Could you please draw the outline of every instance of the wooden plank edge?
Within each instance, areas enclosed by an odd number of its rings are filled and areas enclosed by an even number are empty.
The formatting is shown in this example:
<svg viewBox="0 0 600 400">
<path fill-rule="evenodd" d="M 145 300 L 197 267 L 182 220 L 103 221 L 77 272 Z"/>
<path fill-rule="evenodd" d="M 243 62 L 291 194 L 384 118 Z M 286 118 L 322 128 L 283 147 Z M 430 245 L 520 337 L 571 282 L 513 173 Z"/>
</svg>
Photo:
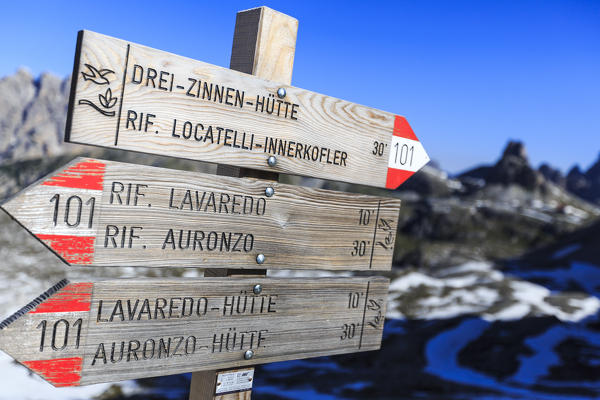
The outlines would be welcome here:
<svg viewBox="0 0 600 400">
<path fill-rule="evenodd" d="M 63 279 L 57 283 L 41 294 L 27 304 L 11 315 L 3 320 L 0 324 L 0 330 L 4 329 L 21 317 L 29 312 L 33 310 L 39 305 L 48 299 L 60 290 L 69 284 L 68 279 Z"/>
<path fill-rule="evenodd" d="M 71 78 L 71 84 L 69 98 L 66 121 L 65 130 L 64 142 L 69 142 L 72 124 L 73 111 L 74 107 L 74 100 L 76 95 L 77 83 L 78 79 L 81 50 L 83 40 L 84 30 L 78 31 L 74 60 L 74 63 Z"/>
</svg>

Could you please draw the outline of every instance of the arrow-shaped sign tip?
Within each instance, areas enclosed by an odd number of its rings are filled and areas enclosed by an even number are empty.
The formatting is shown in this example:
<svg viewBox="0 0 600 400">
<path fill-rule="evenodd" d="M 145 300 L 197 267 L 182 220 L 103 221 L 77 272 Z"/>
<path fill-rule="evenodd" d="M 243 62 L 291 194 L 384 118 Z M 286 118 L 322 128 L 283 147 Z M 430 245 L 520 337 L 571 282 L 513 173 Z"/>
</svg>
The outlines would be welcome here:
<svg viewBox="0 0 600 400">
<path fill-rule="evenodd" d="M 23 336 L 27 337 L 29 328 L 26 319 L 31 318 L 30 314 L 48 314 L 86 311 L 90 311 L 92 283 L 82 282 L 70 284 L 68 280 L 64 279 L 56 284 L 0 323 L 0 349 L 11 355 L 18 361 L 56 387 L 71 386 L 76 386 L 80 384 L 83 361 L 83 357 L 65 357 L 46 359 L 39 355 L 43 359 L 31 359 L 18 345 Z"/>
<path fill-rule="evenodd" d="M 65 202 L 71 202 L 74 207 L 79 203 L 83 203 L 81 196 L 74 195 L 74 189 L 88 195 L 88 201 L 95 195 L 100 196 L 102 192 L 106 164 L 99 160 L 89 159 L 78 157 L 65 166 L 51 173 L 32 185 L 20 192 L 2 205 L 2 209 L 63 260 L 67 264 L 87 265 L 93 263 L 95 236 L 90 233 L 90 229 L 84 229 L 85 224 L 79 224 L 78 217 L 69 226 L 77 225 L 77 228 L 57 230 L 56 226 L 58 206 L 64 207 Z M 37 214 L 43 213 L 54 215 L 54 224 L 49 224 L 38 218 L 32 218 L 31 207 L 31 201 L 41 196 L 48 198 L 37 209 Z M 92 204 L 85 203 L 89 208 Z"/>
<path fill-rule="evenodd" d="M 396 115 L 394 125 L 392 140 L 389 152 L 388 167 L 386 182 L 386 188 L 391 189 L 396 189 L 415 173 L 428 163 L 430 159 L 419 140 L 414 133 L 406 118 Z"/>
</svg>

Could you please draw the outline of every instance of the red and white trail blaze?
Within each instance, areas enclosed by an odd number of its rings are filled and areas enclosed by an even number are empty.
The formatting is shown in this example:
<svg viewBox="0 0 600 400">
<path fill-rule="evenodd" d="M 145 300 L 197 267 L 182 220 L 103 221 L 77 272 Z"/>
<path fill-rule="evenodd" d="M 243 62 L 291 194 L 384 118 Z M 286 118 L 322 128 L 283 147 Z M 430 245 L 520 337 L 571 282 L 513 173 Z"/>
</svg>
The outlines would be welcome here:
<svg viewBox="0 0 600 400">
<path fill-rule="evenodd" d="M 67 315 L 70 320 L 77 318 L 86 319 L 91 307 L 93 283 L 83 282 L 68 284 L 63 280 L 58 285 L 36 299 L 2 323 L 0 328 L 3 329 L 25 314 L 35 315 L 39 318 L 47 318 L 51 319 Z M 80 385 L 83 362 L 83 357 L 79 356 L 46 359 L 40 351 L 40 359 L 20 360 L 21 363 L 57 387 L 76 386 Z M 67 285 L 57 290 L 56 287 Z M 53 338 L 51 346 L 55 346 Z"/>
<path fill-rule="evenodd" d="M 66 199 L 73 189 L 100 198 L 102 193 L 106 164 L 97 160 L 84 160 L 72 165 L 61 172 L 45 180 L 41 185 L 54 187 L 57 196 L 61 195 Z M 93 264 L 95 235 L 83 235 L 79 232 L 75 234 L 58 234 L 53 226 L 46 229 L 38 229 L 33 232 L 35 236 L 52 249 L 68 263 L 82 265 Z"/>
<path fill-rule="evenodd" d="M 387 189 L 395 189 L 401 185 L 417 171 L 427 164 L 430 159 L 423 147 L 405 118 L 397 115 L 395 119 L 392 140 L 390 144 L 386 185 Z"/>
</svg>

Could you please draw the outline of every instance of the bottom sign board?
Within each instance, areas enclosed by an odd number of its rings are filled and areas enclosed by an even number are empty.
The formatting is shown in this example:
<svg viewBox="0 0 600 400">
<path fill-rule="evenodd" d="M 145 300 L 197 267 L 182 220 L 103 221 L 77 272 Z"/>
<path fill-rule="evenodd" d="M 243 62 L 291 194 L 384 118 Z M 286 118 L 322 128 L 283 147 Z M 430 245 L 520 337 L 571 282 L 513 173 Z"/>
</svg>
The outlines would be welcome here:
<svg viewBox="0 0 600 400">
<path fill-rule="evenodd" d="M 297 279 L 273 278 L 240 279 L 214 278 L 184 279 L 136 279 L 98 280 L 91 282 L 70 282 L 63 280 L 4 321 L 0 323 L 0 349 L 4 351 L 55 386 L 73 386 L 204 370 L 238 367 L 270 362 L 378 349 L 381 342 L 389 280 L 381 277 Z"/>
</svg>

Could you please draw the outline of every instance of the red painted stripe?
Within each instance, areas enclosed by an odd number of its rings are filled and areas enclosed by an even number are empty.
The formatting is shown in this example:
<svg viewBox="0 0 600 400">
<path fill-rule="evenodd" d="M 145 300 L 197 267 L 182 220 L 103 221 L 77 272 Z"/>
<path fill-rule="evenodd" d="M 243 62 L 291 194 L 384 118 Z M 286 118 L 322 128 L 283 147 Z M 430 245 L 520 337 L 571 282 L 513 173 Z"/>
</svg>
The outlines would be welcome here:
<svg viewBox="0 0 600 400">
<path fill-rule="evenodd" d="M 67 358 L 46 360 L 24 361 L 23 364 L 57 387 L 72 386 L 78 386 L 81 379 L 81 373 L 83 361 L 82 357 L 75 357 L 71 358 Z"/>
<path fill-rule="evenodd" d="M 388 168 L 386 180 L 386 188 L 391 189 L 396 189 L 415 173 L 412 171 L 401 170 L 393 168 Z"/>
<path fill-rule="evenodd" d="M 69 312 L 78 312 L 89 311 L 91 307 L 91 302 L 93 283 L 86 282 L 70 284 L 66 286 L 39 305 L 29 313 L 46 313 Z"/>
<path fill-rule="evenodd" d="M 89 236 L 58 235 L 48 234 L 35 234 L 39 239 L 43 241 L 64 259 L 69 263 L 76 264 L 91 264 L 93 260 L 95 236 Z"/>
<path fill-rule="evenodd" d="M 413 140 L 418 141 L 418 139 L 414 133 L 408 122 L 404 117 L 396 115 L 394 124 L 393 135 Z"/>
<path fill-rule="evenodd" d="M 81 189 L 103 190 L 103 182 L 106 164 L 93 160 L 89 160 L 87 161 L 83 161 L 73 165 L 43 182 L 42 185 L 54 186 L 58 186 Z"/>
</svg>

